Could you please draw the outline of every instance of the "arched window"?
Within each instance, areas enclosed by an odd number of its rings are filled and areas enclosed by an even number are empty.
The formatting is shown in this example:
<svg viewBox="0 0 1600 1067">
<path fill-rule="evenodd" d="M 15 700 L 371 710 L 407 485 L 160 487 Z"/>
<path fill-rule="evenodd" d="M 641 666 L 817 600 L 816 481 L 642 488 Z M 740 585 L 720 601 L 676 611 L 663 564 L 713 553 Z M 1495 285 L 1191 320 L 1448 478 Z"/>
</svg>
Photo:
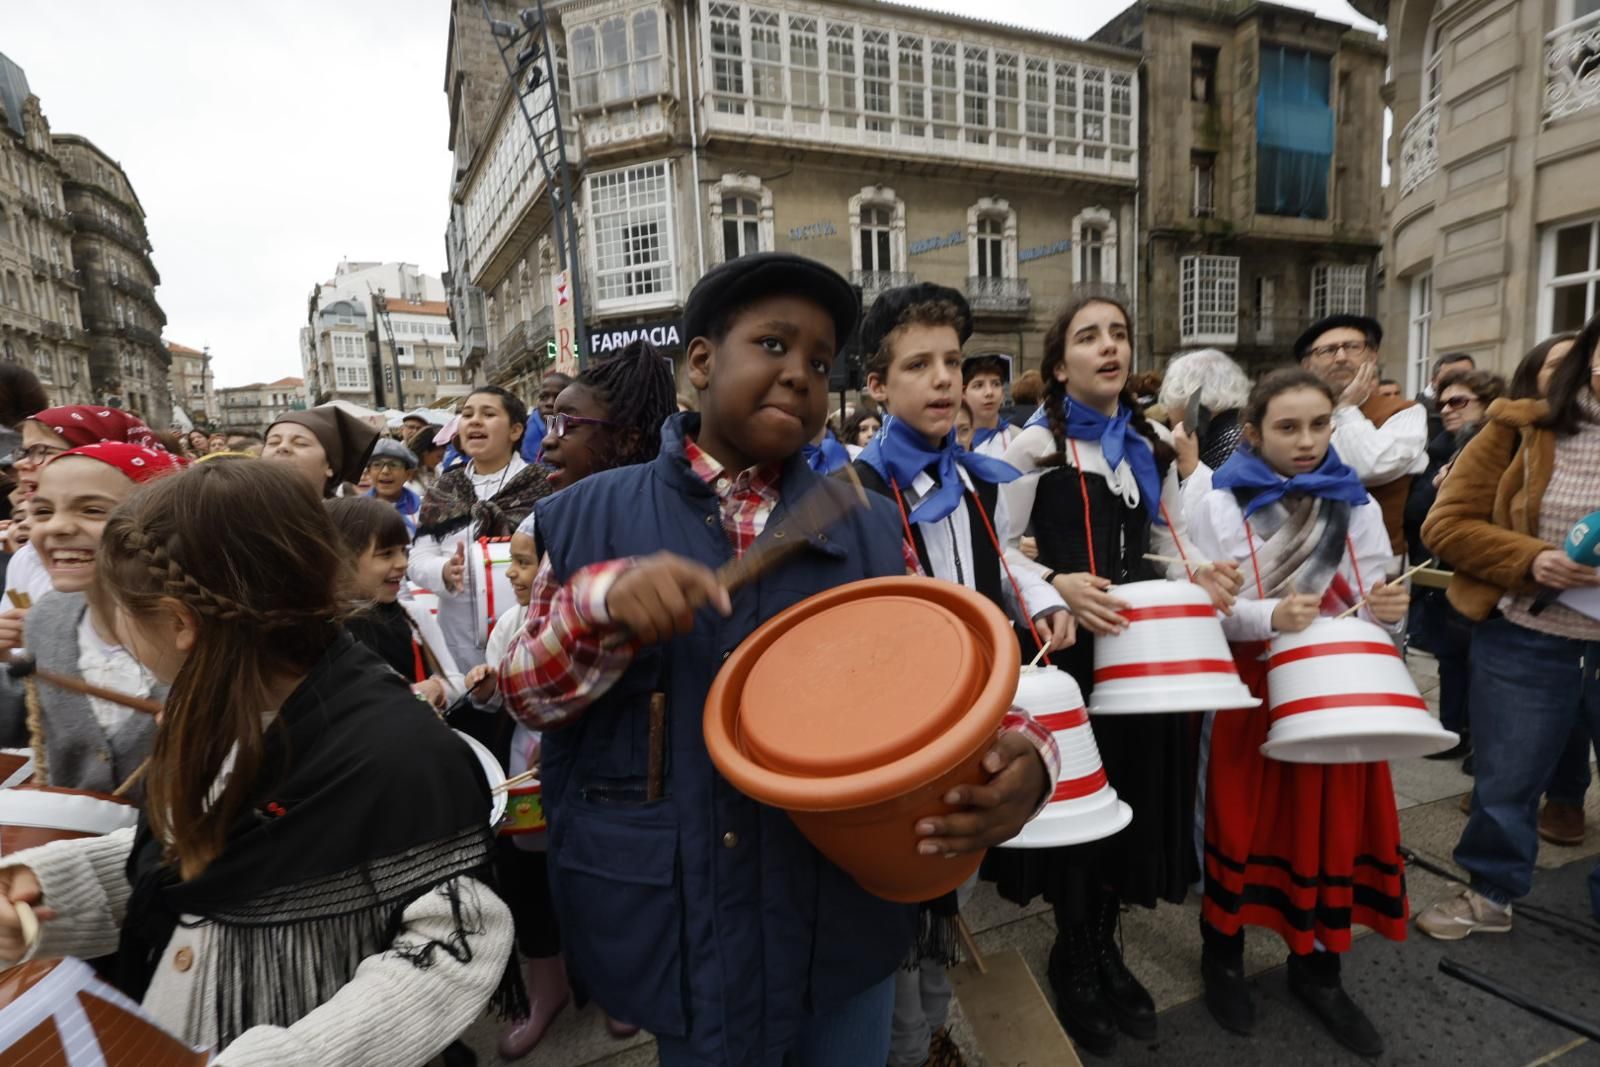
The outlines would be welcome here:
<svg viewBox="0 0 1600 1067">
<path fill-rule="evenodd" d="M 969 277 L 981 279 L 1015 278 L 1018 274 L 1017 223 L 1016 213 L 1007 200 L 985 197 L 968 209 L 967 234 L 969 253 Z"/>
<path fill-rule="evenodd" d="M 710 191 L 711 224 L 722 262 L 755 252 L 772 250 L 774 246 L 773 198 L 771 193 L 756 176 L 741 174 L 724 174 Z"/>
<path fill-rule="evenodd" d="M 904 202 L 897 197 L 892 189 L 881 186 L 868 186 L 851 199 L 849 204 L 852 235 L 852 268 L 868 275 L 903 271 L 906 260 L 906 227 Z"/>
<path fill-rule="evenodd" d="M 1072 231 L 1075 253 L 1073 259 L 1075 284 L 1099 283 L 1112 284 L 1118 282 L 1117 239 L 1117 225 L 1111 213 L 1104 208 L 1096 206 L 1087 208 L 1074 218 Z"/>
</svg>

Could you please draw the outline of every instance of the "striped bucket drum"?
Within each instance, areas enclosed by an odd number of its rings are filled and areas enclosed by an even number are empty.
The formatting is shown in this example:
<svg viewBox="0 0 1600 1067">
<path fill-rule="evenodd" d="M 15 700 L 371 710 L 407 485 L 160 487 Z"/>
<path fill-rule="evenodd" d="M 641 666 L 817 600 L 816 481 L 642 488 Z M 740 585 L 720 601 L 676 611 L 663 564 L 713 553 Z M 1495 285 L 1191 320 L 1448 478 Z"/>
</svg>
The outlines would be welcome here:
<svg viewBox="0 0 1600 1067">
<path fill-rule="evenodd" d="M 468 550 L 466 579 L 475 619 L 476 636 L 480 647 L 485 643 L 499 615 L 518 602 L 507 574 L 511 559 L 510 537 L 486 538 L 477 539 L 476 545 Z"/>
<path fill-rule="evenodd" d="M 1052 731 L 1061 755 L 1061 774 L 1048 805 L 1003 847 L 1040 848 L 1081 844 L 1111 836 L 1125 828 L 1133 816 L 1128 804 L 1120 800 L 1107 780 L 1079 687 L 1069 674 L 1051 667 L 1023 667 L 1013 704 L 1027 711 L 1042 725 Z"/>
<path fill-rule="evenodd" d="M 212 1060 L 210 1052 L 188 1047 L 156 1025 L 134 1001 L 100 979 L 87 962 L 71 957 L 22 963 L 0 973 L 0 1063 L 38 1067 L 203 1067 Z"/>
<path fill-rule="evenodd" d="M 1137 714 L 1254 708 L 1261 705 L 1239 678 L 1220 620 L 1205 589 L 1188 582 L 1157 580 L 1115 586 L 1109 591 L 1131 607 L 1120 614 L 1131 624 L 1118 635 L 1094 637 L 1094 684 L 1089 710 L 1092 714 Z"/>
<path fill-rule="evenodd" d="M 1261 754 L 1280 761 L 1325 764 L 1374 762 L 1433 754 L 1453 747 L 1459 738 L 1433 718 L 1390 635 L 1367 621 L 1352 619 L 1319 619 L 1302 632 L 1275 638 L 1270 649 L 1267 679 L 1271 726 Z"/>
</svg>

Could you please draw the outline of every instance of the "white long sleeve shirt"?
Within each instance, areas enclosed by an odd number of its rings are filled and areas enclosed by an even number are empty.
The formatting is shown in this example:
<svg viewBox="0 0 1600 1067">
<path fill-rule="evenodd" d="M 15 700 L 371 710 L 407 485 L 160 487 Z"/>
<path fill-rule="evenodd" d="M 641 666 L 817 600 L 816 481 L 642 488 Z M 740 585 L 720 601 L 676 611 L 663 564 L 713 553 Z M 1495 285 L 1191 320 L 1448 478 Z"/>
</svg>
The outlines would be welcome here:
<svg viewBox="0 0 1600 1067">
<path fill-rule="evenodd" d="M 1404 475 L 1422 473 L 1427 469 L 1427 411 L 1421 404 L 1415 404 L 1391 415 L 1381 427 L 1375 425 L 1357 408 L 1343 404 L 1334 410 L 1332 442 L 1341 460 L 1355 472 L 1365 486 L 1374 487 L 1385 485 Z"/>
<path fill-rule="evenodd" d="M 1260 598 L 1241 509 L 1231 489 L 1214 489 L 1203 497 L 1190 515 L 1189 532 L 1195 551 L 1206 559 L 1217 561 L 1232 560 L 1240 566 L 1244 581 L 1231 615 L 1222 619 L 1224 632 L 1231 641 L 1263 641 L 1278 636 L 1270 620 L 1281 598 Z M 1368 592 L 1386 576 L 1386 569 L 1394 559 L 1380 507 L 1373 501 L 1352 508 L 1349 535 L 1355 554 L 1355 567 L 1347 550 L 1337 570 L 1354 592 L 1361 588 Z M 1398 634 L 1405 620 L 1389 625 L 1373 618 L 1365 605 L 1357 612 L 1360 618 L 1377 624 L 1392 634 Z M 1255 549 L 1258 556 L 1266 541 L 1258 534 L 1254 535 Z"/>
<path fill-rule="evenodd" d="M 1019 546 L 1021 533 L 1033 511 L 1040 475 L 1047 468 L 1040 468 L 1038 460 L 1059 451 L 1049 429 L 1041 425 L 1027 428 L 1019 434 L 1005 454 L 1004 461 L 1023 473 L 1023 477 L 1000 487 L 1000 495 L 1009 515 L 1017 517 L 1015 528 L 1008 528 L 1007 559 L 1015 572 L 1019 567 L 1041 577 L 1050 569 L 1021 555 Z M 1174 465 L 1169 468 L 1162 487 L 1162 496 L 1155 513 L 1164 505 L 1170 526 L 1154 521 L 1151 528 L 1151 553 L 1179 558 L 1178 544 L 1196 560 L 1209 558 L 1191 548 L 1186 535 L 1184 496 Z M 1130 507 L 1139 506 L 1141 493 L 1131 468 L 1125 459 L 1113 471 L 1107 464 L 1099 441 L 1075 441 L 1077 458 L 1085 476 L 1098 476 Z M 1168 564 L 1167 577 L 1181 581 L 1189 576 L 1182 564 Z M 1069 450 L 1067 456 L 1070 465 L 1074 453 Z"/>
<path fill-rule="evenodd" d="M 976 589 L 971 523 L 967 497 L 964 493 L 956 508 L 949 516 L 936 522 L 917 523 L 934 577 Z M 1017 568 L 1008 553 L 1006 560 L 1023 598 L 1027 619 L 1033 619 L 1067 607 L 1058 592 L 1035 571 Z M 1002 487 L 991 519 L 1003 554 L 1009 539 L 1010 517 Z M 924 470 L 913 481 L 905 496 L 907 512 L 936 487 L 934 478 Z M 1015 604 L 1015 594 L 1002 568 L 1000 583 L 1006 603 L 1018 621 L 1024 621 Z M 969 492 L 973 486 L 965 470 L 957 467 L 964 486 Z"/>
</svg>

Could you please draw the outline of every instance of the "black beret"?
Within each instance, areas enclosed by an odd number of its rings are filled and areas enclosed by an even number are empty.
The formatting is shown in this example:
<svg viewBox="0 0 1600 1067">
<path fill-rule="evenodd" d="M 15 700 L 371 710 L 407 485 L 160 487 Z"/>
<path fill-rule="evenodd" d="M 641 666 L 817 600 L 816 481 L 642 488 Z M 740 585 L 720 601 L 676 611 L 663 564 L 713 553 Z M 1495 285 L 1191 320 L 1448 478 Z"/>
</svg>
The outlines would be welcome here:
<svg viewBox="0 0 1600 1067">
<path fill-rule="evenodd" d="M 1345 313 L 1338 313 L 1319 319 L 1300 335 L 1294 343 L 1293 352 L 1296 360 L 1303 360 L 1317 339 L 1324 333 L 1333 329 L 1348 328 L 1360 331 L 1367 336 L 1375 348 L 1381 344 L 1383 332 L 1381 324 L 1375 319 L 1367 316 Z"/>
<path fill-rule="evenodd" d="M 710 333 L 711 325 L 719 316 L 743 307 L 756 300 L 776 294 L 794 294 L 816 301 L 834 321 L 837 348 L 842 349 L 852 334 L 860 314 L 859 298 L 849 282 L 834 269 L 816 261 L 787 252 L 755 253 L 724 262 L 708 271 L 693 288 L 685 304 L 683 337 L 686 343 Z"/>
<path fill-rule="evenodd" d="M 879 350 L 885 337 L 899 325 L 906 311 L 914 305 L 943 301 L 954 304 L 958 311 L 959 323 L 957 330 L 960 342 L 964 345 L 973 332 L 972 313 L 966 297 L 957 289 L 925 282 L 891 289 L 878 296 L 864 316 L 861 324 L 860 349 L 864 356 L 869 356 Z"/>
</svg>

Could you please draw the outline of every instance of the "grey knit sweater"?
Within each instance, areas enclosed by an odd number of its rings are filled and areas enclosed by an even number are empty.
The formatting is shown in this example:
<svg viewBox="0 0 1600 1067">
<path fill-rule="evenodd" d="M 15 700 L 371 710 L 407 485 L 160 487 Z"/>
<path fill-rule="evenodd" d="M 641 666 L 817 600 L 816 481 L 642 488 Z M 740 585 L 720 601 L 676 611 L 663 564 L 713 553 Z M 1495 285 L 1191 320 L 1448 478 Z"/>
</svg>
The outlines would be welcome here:
<svg viewBox="0 0 1600 1067">
<path fill-rule="evenodd" d="M 150 755 L 156 728 L 153 717 L 137 712 L 108 734 L 99 723 L 86 697 L 41 683 L 37 683 L 45 742 L 49 786 L 110 793 Z M 24 642 L 40 667 L 67 675 L 80 675 L 78 629 L 89 606 L 81 593 L 54 593 L 38 601 L 27 616 Z M 22 700 L 0 700 L 0 739 L 26 738 L 25 711 Z M 167 689 L 159 684 L 150 696 L 157 701 L 165 699 Z"/>
</svg>

